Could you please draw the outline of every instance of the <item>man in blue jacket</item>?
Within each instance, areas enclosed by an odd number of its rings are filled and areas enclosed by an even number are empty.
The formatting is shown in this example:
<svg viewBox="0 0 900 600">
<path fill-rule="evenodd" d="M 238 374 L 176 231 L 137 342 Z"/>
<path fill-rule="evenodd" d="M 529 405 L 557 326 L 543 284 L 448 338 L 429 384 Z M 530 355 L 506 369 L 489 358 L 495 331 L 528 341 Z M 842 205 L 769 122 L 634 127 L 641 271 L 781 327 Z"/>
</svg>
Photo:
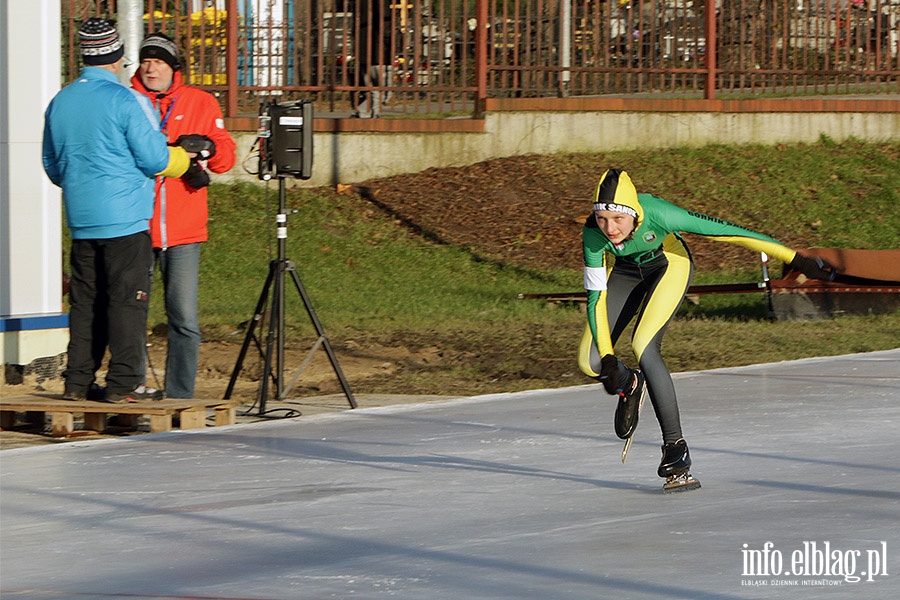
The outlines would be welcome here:
<svg viewBox="0 0 900 600">
<path fill-rule="evenodd" d="M 79 77 L 56 95 L 46 110 L 43 140 L 43 168 L 52 182 L 62 188 L 67 222 L 71 235 L 70 326 L 64 398 L 74 400 L 91 398 L 119 403 L 162 399 L 162 392 L 144 387 L 144 357 L 152 262 L 149 220 L 153 213 L 155 175 L 179 177 L 189 167 L 190 155 L 179 147 L 169 147 L 149 102 L 119 82 L 118 73 L 125 61 L 123 43 L 112 21 L 90 17 L 79 30 L 84 67 Z M 94 381 L 107 347 L 111 351 L 104 395 Z"/>
</svg>

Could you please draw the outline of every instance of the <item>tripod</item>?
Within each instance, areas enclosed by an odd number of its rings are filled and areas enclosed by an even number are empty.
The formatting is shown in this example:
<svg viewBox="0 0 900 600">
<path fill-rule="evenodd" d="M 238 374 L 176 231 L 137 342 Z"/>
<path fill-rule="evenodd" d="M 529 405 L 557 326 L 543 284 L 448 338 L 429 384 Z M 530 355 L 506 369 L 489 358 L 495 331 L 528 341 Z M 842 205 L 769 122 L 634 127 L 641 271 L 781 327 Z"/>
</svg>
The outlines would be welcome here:
<svg viewBox="0 0 900 600">
<path fill-rule="evenodd" d="M 248 322 L 246 335 L 223 399 L 230 398 L 251 342 L 255 341 L 264 362 L 264 366 L 259 395 L 259 415 L 264 415 L 269 389 L 269 378 L 275 385 L 275 399 L 284 400 L 292 388 L 298 376 L 309 363 L 318 347 L 324 348 L 351 408 L 356 408 L 357 404 L 327 337 L 292 261 L 286 258 L 287 218 L 285 211 L 285 178 L 279 175 L 279 209 L 276 217 L 277 235 L 277 259 L 270 261 L 268 273 L 252 319 Z M 284 315 L 285 311 L 284 294 L 286 272 L 290 275 L 319 337 L 287 388 L 284 381 Z M 265 348 L 261 346 L 254 334 L 256 328 L 263 318 L 270 289 L 274 290 Z M 274 352 L 275 370 L 271 370 Z"/>
</svg>

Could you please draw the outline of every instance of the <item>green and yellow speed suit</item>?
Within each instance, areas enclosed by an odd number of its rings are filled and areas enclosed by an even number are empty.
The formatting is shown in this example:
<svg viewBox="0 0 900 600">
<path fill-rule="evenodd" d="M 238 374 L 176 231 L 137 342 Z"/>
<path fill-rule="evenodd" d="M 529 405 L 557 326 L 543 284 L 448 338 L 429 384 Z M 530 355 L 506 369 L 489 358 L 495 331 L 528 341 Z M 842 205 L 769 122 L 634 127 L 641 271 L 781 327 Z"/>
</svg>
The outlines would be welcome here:
<svg viewBox="0 0 900 600">
<path fill-rule="evenodd" d="M 694 272 L 690 254 L 679 232 L 698 234 L 719 241 L 730 242 L 761 252 L 788 263 L 795 257 L 795 251 L 766 236 L 714 217 L 688 211 L 650 194 L 637 194 L 640 207 L 637 228 L 625 242 L 616 246 L 603 234 L 592 214 L 586 222 L 582 235 L 587 295 L 587 323 L 579 350 L 579 366 L 585 374 L 599 380 L 601 356 L 614 353 L 614 346 L 627 325 L 637 315 L 632 341 L 635 356 L 646 378 L 651 400 L 666 444 L 683 438 L 674 385 L 660 352 L 663 335 L 688 290 Z"/>
</svg>

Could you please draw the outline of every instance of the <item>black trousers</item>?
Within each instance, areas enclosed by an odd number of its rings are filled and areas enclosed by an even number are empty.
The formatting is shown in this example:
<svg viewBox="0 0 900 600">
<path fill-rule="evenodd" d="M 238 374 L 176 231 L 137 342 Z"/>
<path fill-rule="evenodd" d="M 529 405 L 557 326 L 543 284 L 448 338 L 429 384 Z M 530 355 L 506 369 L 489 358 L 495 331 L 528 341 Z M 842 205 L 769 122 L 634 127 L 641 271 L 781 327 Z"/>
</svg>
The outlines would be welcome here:
<svg viewBox="0 0 900 600">
<path fill-rule="evenodd" d="M 665 442 L 670 444 L 683 436 L 675 388 L 669 371 L 661 354 L 661 345 L 667 328 L 682 302 L 693 275 L 693 267 L 688 250 L 681 240 L 671 236 L 664 244 L 664 252 L 649 262 L 640 265 L 618 258 L 609 274 L 607 291 L 605 295 L 605 311 L 609 325 L 611 341 L 614 346 L 630 322 L 635 321 L 632 345 L 640 367 L 646 378 L 650 398 Z M 590 330 L 586 326 L 580 349 L 580 363 L 588 366 L 585 373 L 599 378 L 601 356 Z"/>
<path fill-rule="evenodd" d="M 66 370 L 64 374 L 67 391 L 84 391 L 94 380 L 108 346 L 110 353 L 106 383 L 108 391 L 115 393 L 128 393 L 144 382 L 144 356 L 146 345 L 146 331 L 153 260 L 151 240 L 148 231 L 118 238 L 82 240 L 72 240 L 70 263 L 71 275 L 69 292 L 70 306 L 69 340 Z"/>
</svg>

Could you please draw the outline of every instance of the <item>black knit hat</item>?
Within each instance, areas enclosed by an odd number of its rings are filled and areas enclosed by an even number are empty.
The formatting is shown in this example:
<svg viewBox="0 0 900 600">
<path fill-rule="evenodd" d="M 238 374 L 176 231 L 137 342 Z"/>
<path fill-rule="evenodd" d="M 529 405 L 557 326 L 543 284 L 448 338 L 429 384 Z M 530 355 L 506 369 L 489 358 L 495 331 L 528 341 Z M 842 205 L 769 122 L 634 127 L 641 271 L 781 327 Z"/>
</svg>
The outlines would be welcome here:
<svg viewBox="0 0 900 600">
<path fill-rule="evenodd" d="M 124 56 L 124 44 L 115 27 L 115 21 L 92 17 L 83 24 L 79 31 L 81 51 L 84 64 L 94 66 L 113 64 Z"/>
<path fill-rule="evenodd" d="M 149 58 L 159 59 L 167 63 L 172 69 L 176 71 L 180 69 L 181 65 L 178 59 L 178 50 L 174 41 L 167 36 L 159 32 L 155 32 L 147 36 L 142 43 L 139 52 L 139 60 L 143 60 Z"/>
</svg>

